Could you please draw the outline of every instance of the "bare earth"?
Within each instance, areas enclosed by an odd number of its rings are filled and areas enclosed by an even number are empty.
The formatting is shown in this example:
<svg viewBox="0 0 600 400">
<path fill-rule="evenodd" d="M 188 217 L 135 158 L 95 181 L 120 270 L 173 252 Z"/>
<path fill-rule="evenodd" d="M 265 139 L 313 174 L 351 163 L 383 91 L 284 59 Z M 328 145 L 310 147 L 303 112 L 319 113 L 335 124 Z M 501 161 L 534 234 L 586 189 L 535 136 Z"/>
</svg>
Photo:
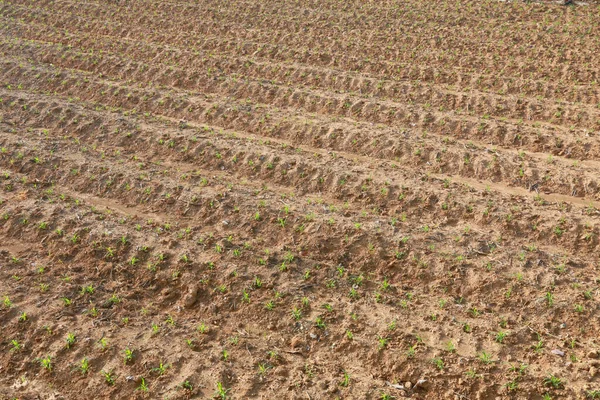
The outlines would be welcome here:
<svg viewBox="0 0 600 400">
<path fill-rule="evenodd" d="M 169 0 L 0 0 L 0 399 L 399 399 L 600 399 L 599 315 L 600 153 L 600 8 L 595 1 L 566 7 L 554 2 L 379 0 Z"/>
</svg>

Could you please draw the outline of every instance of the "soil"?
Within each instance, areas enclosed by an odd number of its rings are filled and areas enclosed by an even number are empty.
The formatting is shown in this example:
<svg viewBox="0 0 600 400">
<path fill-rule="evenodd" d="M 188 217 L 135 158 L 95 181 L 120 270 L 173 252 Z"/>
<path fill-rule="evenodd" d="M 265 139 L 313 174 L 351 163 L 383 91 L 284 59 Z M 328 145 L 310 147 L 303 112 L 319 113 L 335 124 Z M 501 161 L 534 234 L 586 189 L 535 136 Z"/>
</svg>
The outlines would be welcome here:
<svg viewBox="0 0 600 400">
<path fill-rule="evenodd" d="M 0 394 L 0 399 L 495 399 L 600 399 L 599 287 L 600 213 L 600 46 L 595 29 L 600 20 L 596 1 L 564 6 L 560 2 L 470 1 L 192 0 L 9 0 L 0 2 Z"/>
</svg>

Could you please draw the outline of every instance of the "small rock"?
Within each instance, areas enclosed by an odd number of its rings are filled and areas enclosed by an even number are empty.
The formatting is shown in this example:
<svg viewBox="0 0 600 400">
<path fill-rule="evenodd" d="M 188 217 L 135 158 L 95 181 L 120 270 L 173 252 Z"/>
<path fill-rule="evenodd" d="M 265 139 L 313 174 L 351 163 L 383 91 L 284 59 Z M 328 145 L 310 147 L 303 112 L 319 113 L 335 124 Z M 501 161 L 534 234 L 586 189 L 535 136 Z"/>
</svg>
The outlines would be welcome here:
<svg viewBox="0 0 600 400">
<path fill-rule="evenodd" d="M 591 368 L 590 366 L 589 373 L 590 377 L 593 378 L 595 377 L 598 371 L 598 369 L 597 368 L 592 366 Z"/>
<path fill-rule="evenodd" d="M 418 387 L 425 388 L 423 389 L 428 389 L 430 385 L 428 380 L 424 379 L 419 379 L 414 386 L 415 390 Z"/>
<path fill-rule="evenodd" d="M 314 338 L 314 340 L 318 338 L 318 335 L 317 335 L 313 333 L 309 333 L 309 335 L 313 340 Z"/>
<path fill-rule="evenodd" d="M 184 298 L 183 303 L 184 301 L 184 307 L 188 308 L 194 305 L 197 299 L 198 289 L 197 285 L 190 288 L 190 289 Z"/>
<path fill-rule="evenodd" d="M 290 346 L 293 349 L 295 349 L 303 346 L 303 341 L 298 337 L 294 337 L 291 339 Z"/>
<path fill-rule="evenodd" d="M 554 349 L 550 351 L 552 352 L 550 353 L 557 355 L 561 357 L 564 357 L 565 353 L 562 351 L 558 349 Z"/>
<path fill-rule="evenodd" d="M 596 350 L 592 350 L 588 352 L 586 356 L 588 358 L 597 358 L 598 356 L 598 352 Z"/>
<path fill-rule="evenodd" d="M 411 389 L 412 385 L 413 384 L 409 381 L 406 381 L 404 385 L 406 389 Z"/>
</svg>

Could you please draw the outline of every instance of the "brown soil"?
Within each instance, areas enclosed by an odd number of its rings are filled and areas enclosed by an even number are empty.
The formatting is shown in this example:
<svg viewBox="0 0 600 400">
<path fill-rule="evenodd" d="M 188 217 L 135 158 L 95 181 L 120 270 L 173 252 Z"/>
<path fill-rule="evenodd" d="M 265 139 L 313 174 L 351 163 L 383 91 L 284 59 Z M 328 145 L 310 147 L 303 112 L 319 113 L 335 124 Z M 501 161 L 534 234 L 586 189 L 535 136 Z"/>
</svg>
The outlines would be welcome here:
<svg viewBox="0 0 600 400">
<path fill-rule="evenodd" d="M 600 209 L 600 45 L 597 35 L 600 13 L 595 1 L 565 7 L 556 2 L 466 1 L 194 0 L 7 0 L 0 3 L 0 399 L 212 399 L 515 399 L 600 398 L 599 289 Z"/>
</svg>

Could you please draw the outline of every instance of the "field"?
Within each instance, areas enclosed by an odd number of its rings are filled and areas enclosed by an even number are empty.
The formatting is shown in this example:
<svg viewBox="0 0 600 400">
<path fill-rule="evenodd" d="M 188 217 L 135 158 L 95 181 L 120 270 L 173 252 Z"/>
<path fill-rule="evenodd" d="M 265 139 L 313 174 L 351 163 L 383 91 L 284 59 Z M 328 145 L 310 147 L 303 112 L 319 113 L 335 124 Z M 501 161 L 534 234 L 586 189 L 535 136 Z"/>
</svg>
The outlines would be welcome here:
<svg viewBox="0 0 600 400">
<path fill-rule="evenodd" d="M 2 0 L 0 12 L 0 399 L 399 399 L 600 399 L 600 261 L 600 169 L 600 7 L 595 1 L 566 7 L 553 2 L 375 0 L 169 0 Z"/>
</svg>

